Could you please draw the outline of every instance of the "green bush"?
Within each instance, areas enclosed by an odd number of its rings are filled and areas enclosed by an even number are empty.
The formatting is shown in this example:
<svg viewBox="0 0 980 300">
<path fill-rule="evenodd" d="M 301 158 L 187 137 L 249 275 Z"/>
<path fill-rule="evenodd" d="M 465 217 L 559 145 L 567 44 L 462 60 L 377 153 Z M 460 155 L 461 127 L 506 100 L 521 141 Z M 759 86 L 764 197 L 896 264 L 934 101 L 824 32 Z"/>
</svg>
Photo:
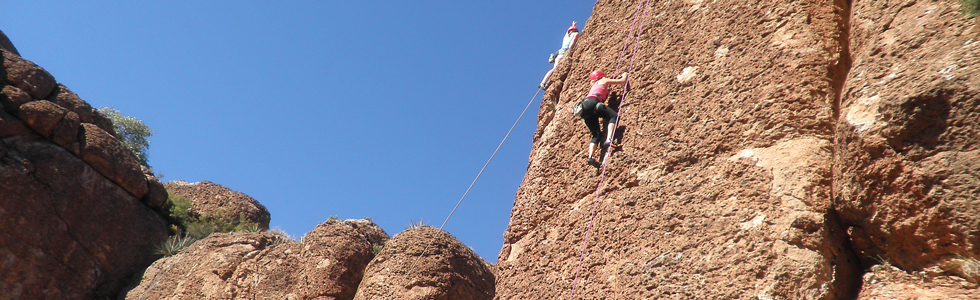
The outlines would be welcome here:
<svg viewBox="0 0 980 300">
<path fill-rule="evenodd" d="M 154 131 L 147 126 L 140 120 L 136 118 L 126 116 L 111 107 L 107 106 L 99 109 L 99 112 L 112 121 L 115 132 L 112 133 L 122 144 L 130 150 L 141 164 L 150 168 L 148 164 L 147 151 L 150 143 L 148 139 Z"/>
<path fill-rule="evenodd" d="M 258 224 L 250 221 L 242 214 L 232 217 L 223 211 L 218 211 L 217 216 L 207 215 L 201 216 L 191 212 L 191 202 L 176 194 L 170 193 L 164 208 L 167 214 L 168 221 L 182 229 L 185 235 L 192 238 L 202 239 L 215 232 L 261 232 Z"/>
<path fill-rule="evenodd" d="M 963 13 L 969 16 L 974 17 L 980 15 L 980 0 L 961 0 L 962 10 L 963 8 Z"/>
<path fill-rule="evenodd" d="M 216 231 L 216 226 L 213 224 L 205 222 L 198 222 L 194 221 L 196 222 L 191 222 L 184 225 L 185 233 L 187 236 L 192 237 L 198 239 L 202 239 L 208 236 Z"/>
<path fill-rule="evenodd" d="M 185 199 L 179 195 L 168 192 L 168 199 L 165 204 L 164 208 L 171 223 L 183 225 L 184 221 L 192 218 L 190 210 L 191 202 Z"/>
</svg>

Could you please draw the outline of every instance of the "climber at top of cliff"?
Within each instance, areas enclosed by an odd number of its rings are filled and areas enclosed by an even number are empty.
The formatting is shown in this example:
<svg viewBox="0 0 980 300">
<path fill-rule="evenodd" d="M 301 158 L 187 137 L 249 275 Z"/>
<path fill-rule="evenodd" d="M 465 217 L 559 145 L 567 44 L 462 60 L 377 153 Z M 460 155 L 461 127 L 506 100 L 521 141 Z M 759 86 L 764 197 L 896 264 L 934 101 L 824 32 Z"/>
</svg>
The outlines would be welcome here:
<svg viewBox="0 0 980 300">
<path fill-rule="evenodd" d="M 558 64 L 564 56 L 566 52 L 570 49 L 577 39 L 579 32 L 578 28 L 576 27 L 577 23 L 573 21 L 571 26 L 567 29 L 563 39 L 562 45 L 556 54 L 551 54 L 554 56 L 554 60 L 551 62 L 554 64 L 552 69 L 547 72 L 542 81 L 538 86 L 540 89 L 544 90 L 546 87 L 549 78 L 556 68 L 557 68 Z"/>
<path fill-rule="evenodd" d="M 617 112 L 608 107 L 604 104 L 610 91 L 609 85 L 624 85 L 627 81 L 628 73 L 624 73 L 617 79 L 605 78 L 604 73 L 600 70 L 596 70 L 590 74 L 590 79 L 592 83 L 589 93 L 584 100 L 577 102 L 574 106 L 574 114 L 580 116 L 584 121 L 592 135 L 592 139 L 589 145 L 589 151 L 587 159 L 589 163 L 594 163 L 592 156 L 595 150 L 595 145 L 602 141 L 601 134 L 601 129 L 605 127 L 607 129 L 606 138 L 602 145 L 603 148 L 610 146 L 613 138 L 615 125 L 613 121 L 618 117 Z M 604 119 L 604 127 L 599 127 L 599 121 L 600 118 Z M 619 145 L 611 144 L 615 148 L 619 148 Z"/>
</svg>

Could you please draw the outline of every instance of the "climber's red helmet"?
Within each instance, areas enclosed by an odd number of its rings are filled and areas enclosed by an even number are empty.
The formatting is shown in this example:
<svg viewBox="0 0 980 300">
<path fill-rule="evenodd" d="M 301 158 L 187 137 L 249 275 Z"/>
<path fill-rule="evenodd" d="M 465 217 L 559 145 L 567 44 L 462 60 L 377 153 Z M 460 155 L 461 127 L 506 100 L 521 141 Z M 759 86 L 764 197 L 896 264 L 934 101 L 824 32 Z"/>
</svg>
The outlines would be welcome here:
<svg viewBox="0 0 980 300">
<path fill-rule="evenodd" d="M 596 70 L 592 72 L 589 77 L 592 81 L 596 81 L 600 79 L 605 77 L 605 74 L 600 70 Z"/>
<path fill-rule="evenodd" d="M 566 34 L 573 31 L 575 32 L 579 32 L 578 28 L 576 26 L 577 23 L 574 21 L 573 21 L 571 26 L 567 29 Z"/>
</svg>

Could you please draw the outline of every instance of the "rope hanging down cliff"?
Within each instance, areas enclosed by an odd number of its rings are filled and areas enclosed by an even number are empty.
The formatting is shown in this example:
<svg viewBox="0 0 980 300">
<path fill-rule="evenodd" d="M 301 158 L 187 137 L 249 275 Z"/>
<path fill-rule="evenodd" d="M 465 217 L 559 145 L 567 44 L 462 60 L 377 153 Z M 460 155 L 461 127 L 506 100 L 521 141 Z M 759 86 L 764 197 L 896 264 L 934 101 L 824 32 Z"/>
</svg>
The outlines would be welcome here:
<svg viewBox="0 0 980 300">
<path fill-rule="evenodd" d="M 471 183 L 445 220 L 439 229 L 442 230 L 476 182 L 480 177 L 508 137 L 525 114 L 528 109 L 540 92 L 540 88 L 527 104 L 525 108 L 492 154 L 488 160 Z M 427 251 L 428 245 L 426 246 L 410 267 L 408 272 L 410 275 L 418 261 L 425 253 Z"/>
<path fill-rule="evenodd" d="M 576 268 L 572 288 L 570 294 L 569 299 L 573 299 L 577 286 L 579 274 L 586 253 L 587 245 L 592 229 L 593 223 L 597 208 L 600 193 L 604 185 L 604 176 L 612 150 L 613 145 L 611 143 L 607 147 L 605 154 L 602 160 L 602 169 L 600 176 L 599 183 L 595 192 L 596 195 L 591 212 L 587 231 L 583 242 L 580 259 Z M 634 66 L 634 60 L 640 39 L 639 38 L 642 33 L 648 8 L 648 0 L 645 0 L 637 9 L 633 17 L 633 21 L 630 31 L 625 40 L 614 74 L 617 74 L 628 44 L 633 37 L 633 32 L 637 17 L 642 6 L 643 8 L 643 16 L 636 37 L 633 50 L 631 54 L 630 64 L 628 73 L 632 73 Z M 619 107 L 625 107 L 629 89 L 629 84 L 628 80 L 624 87 L 624 94 Z M 611 128 L 617 128 L 622 114 L 619 114 L 620 117 L 616 118 L 615 126 Z"/>
</svg>

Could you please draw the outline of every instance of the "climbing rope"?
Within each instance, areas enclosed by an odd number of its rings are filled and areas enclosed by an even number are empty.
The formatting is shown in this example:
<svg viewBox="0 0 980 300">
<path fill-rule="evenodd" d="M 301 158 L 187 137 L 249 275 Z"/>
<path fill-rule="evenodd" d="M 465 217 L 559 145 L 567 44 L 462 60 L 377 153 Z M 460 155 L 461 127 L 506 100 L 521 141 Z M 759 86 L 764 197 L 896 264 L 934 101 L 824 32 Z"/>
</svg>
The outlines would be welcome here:
<svg viewBox="0 0 980 300">
<path fill-rule="evenodd" d="M 475 183 L 480 177 L 486 168 L 492 160 L 508 137 L 519 122 L 541 90 L 539 88 L 538 90 L 528 103 L 525 108 L 495 150 L 473 181 L 464 193 L 463 195 L 439 229 L 443 228 L 454 213 Z"/>
<path fill-rule="evenodd" d="M 602 161 L 602 170 L 600 174 L 599 183 L 595 192 L 596 195 L 591 212 L 586 234 L 583 243 L 579 262 L 576 268 L 572 287 L 569 298 L 573 300 L 577 285 L 580 271 L 583 263 L 587 248 L 587 243 L 591 233 L 595 216 L 599 201 L 599 196 L 604 185 L 604 177 L 612 150 L 612 143 L 610 142 Z M 637 9 L 633 16 L 634 20 L 621 52 L 614 75 L 618 73 L 620 64 L 628 44 L 633 37 L 633 31 L 636 21 L 636 17 L 640 10 L 643 6 L 643 15 L 631 55 L 629 73 L 632 73 L 634 66 L 634 61 L 638 44 L 640 40 L 639 38 L 642 33 L 648 8 L 648 0 L 645 0 Z M 624 94 L 619 107 L 625 106 L 626 102 L 629 83 L 627 82 L 624 86 Z M 619 118 L 616 119 L 614 128 L 618 128 Z"/>
<path fill-rule="evenodd" d="M 488 160 L 471 183 L 445 220 L 439 228 L 441 231 L 468 194 L 471 189 L 480 177 L 486 168 L 495 156 L 503 144 L 505 142 L 516 126 L 523 117 L 530 106 L 541 91 L 539 88 L 538 90 L 528 103 L 525 108 L 492 154 Z M 418 261 L 425 253 L 429 245 L 426 245 L 420 255 L 414 261 L 408 272 L 410 274 L 418 262 Z"/>
</svg>

